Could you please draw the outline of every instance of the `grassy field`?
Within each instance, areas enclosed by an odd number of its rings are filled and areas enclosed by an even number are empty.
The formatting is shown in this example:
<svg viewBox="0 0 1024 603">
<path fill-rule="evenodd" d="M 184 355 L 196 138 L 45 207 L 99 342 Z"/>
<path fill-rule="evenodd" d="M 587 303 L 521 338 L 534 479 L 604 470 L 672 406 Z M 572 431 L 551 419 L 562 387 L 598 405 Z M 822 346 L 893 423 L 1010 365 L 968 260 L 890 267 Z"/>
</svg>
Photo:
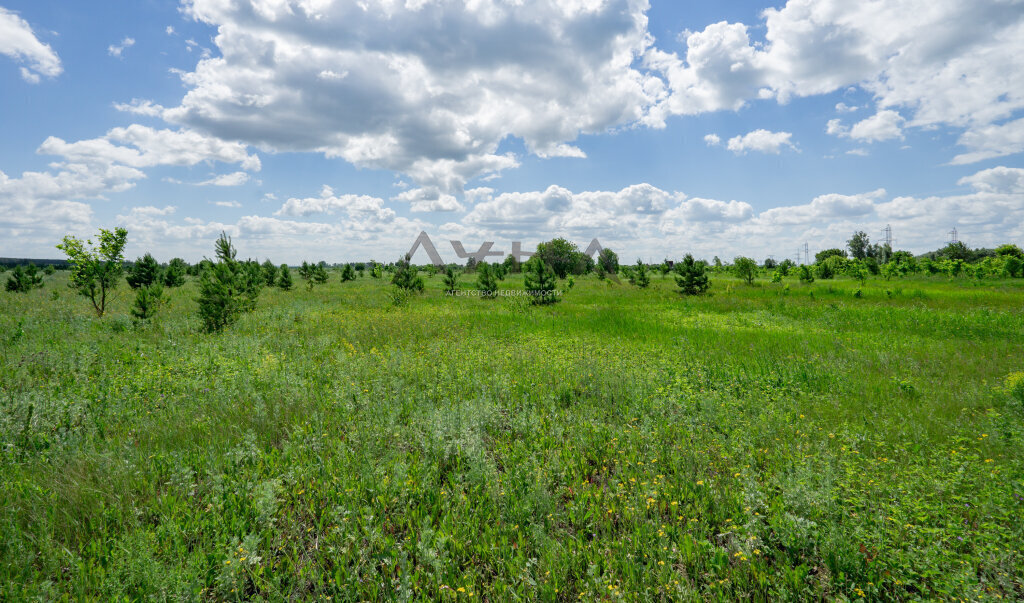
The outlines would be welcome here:
<svg viewBox="0 0 1024 603">
<path fill-rule="evenodd" d="M 386 284 L 368 277 L 309 290 L 264 290 L 257 309 L 220 335 L 199 334 L 194 281 L 177 290 L 154 321 L 139 325 L 128 317 L 128 287 L 107 317 L 96 319 L 59 272 L 31 294 L 0 294 L 0 599 L 193 600 L 736 600 L 1024 598 L 1024 403 L 1011 390 L 1024 368 L 1024 282 L 945 279 L 869 280 L 858 298 L 856 281 L 746 285 L 718 276 L 708 297 L 681 298 L 670 280 L 655 276 L 648 291 L 583 277 L 554 307 L 530 307 L 524 299 L 445 298 L 439 275 L 428 280 L 427 293 L 395 308 Z M 515 274 L 502 287 L 522 286 Z"/>
</svg>

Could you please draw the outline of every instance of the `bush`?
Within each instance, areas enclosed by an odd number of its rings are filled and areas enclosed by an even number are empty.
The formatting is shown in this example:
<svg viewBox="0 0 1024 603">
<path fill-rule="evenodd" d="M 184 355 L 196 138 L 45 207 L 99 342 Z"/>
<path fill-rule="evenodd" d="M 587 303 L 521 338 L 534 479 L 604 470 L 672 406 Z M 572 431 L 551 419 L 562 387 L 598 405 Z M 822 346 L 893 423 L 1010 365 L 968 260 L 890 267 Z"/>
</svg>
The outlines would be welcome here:
<svg viewBox="0 0 1024 603">
<path fill-rule="evenodd" d="M 808 284 L 813 283 L 815 279 L 813 271 L 809 265 L 804 264 L 799 266 L 798 273 L 799 280 L 803 283 Z"/>
<path fill-rule="evenodd" d="M 355 271 L 355 270 L 351 264 L 346 264 L 342 270 L 340 277 L 342 282 L 354 281 L 357 277 Z"/>
<path fill-rule="evenodd" d="M 554 271 L 558 278 L 565 278 L 569 273 L 578 274 L 585 274 L 593 268 L 593 260 L 588 256 L 580 251 L 575 244 L 563 238 L 557 238 L 538 245 L 537 250 L 533 257 L 539 257 Z"/>
<path fill-rule="evenodd" d="M 69 285 L 91 301 L 98 316 L 103 316 L 108 296 L 116 287 L 123 270 L 123 251 L 127 237 L 127 231 L 123 228 L 115 228 L 114 232 L 100 228 L 98 235 L 99 243 L 98 247 L 94 247 L 91 240 L 82 241 L 72 236 L 65 236 L 62 243 L 56 246 L 66 254 L 71 265 L 71 276 Z"/>
<path fill-rule="evenodd" d="M 143 257 L 136 260 L 129 270 L 126 276 L 126 281 L 133 290 L 142 287 L 147 287 L 153 284 L 161 281 L 160 267 L 158 263 L 150 253 L 146 253 Z"/>
<path fill-rule="evenodd" d="M 675 280 L 683 295 L 695 295 L 702 294 L 708 290 L 710 283 L 707 273 L 707 267 L 704 262 L 696 262 L 691 254 L 686 254 L 683 260 L 675 266 L 676 273 Z"/>
<path fill-rule="evenodd" d="M 253 310 L 263 283 L 259 269 L 253 270 L 235 258 L 236 252 L 229 238 L 223 231 L 215 244 L 217 261 L 200 274 L 198 305 L 199 314 L 205 332 L 217 332 L 235 322 L 241 313 Z"/>
<path fill-rule="evenodd" d="M 1004 274 L 1010 277 L 1019 277 L 1024 276 L 1024 260 L 1014 255 L 1006 255 L 1004 258 L 1003 268 Z"/>
<path fill-rule="evenodd" d="M 15 267 L 5 286 L 6 291 L 11 292 L 15 292 L 26 293 L 35 288 L 41 288 L 43 285 L 43 276 L 39 273 L 35 265 L 30 263 L 25 269 L 19 265 Z"/>
<path fill-rule="evenodd" d="M 523 265 L 524 283 L 525 288 L 532 298 L 532 304 L 550 304 L 558 301 L 555 293 L 556 283 L 556 273 L 539 255 L 535 255 Z"/>
<path fill-rule="evenodd" d="M 770 279 L 772 283 L 779 283 L 782 281 L 783 277 L 781 270 L 777 269 L 774 270 Z"/>
<path fill-rule="evenodd" d="M 738 277 L 746 281 L 748 285 L 752 285 L 757 274 L 758 268 L 756 261 L 748 257 L 741 256 L 734 258 L 733 269 Z"/>
<path fill-rule="evenodd" d="M 831 257 L 840 257 L 844 259 L 848 256 L 845 250 L 837 248 L 823 250 L 815 254 L 815 263 L 819 264 Z"/>
</svg>

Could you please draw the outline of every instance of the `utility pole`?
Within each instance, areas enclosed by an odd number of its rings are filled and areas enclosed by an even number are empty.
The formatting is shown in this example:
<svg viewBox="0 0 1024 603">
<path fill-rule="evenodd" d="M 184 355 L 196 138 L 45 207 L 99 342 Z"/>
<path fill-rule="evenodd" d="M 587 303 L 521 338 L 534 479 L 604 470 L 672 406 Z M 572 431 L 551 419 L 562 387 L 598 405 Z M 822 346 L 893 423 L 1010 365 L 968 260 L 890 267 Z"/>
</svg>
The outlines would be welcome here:
<svg viewBox="0 0 1024 603">
<path fill-rule="evenodd" d="M 804 247 L 804 251 L 805 263 L 810 264 L 811 264 L 809 251 L 809 247 L 808 243 L 805 242 Z"/>
<path fill-rule="evenodd" d="M 956 226 L 948 233 L 951 237 L 949 244 L 955 244 L 959 243 L 958 232 Z"/>
</svg>

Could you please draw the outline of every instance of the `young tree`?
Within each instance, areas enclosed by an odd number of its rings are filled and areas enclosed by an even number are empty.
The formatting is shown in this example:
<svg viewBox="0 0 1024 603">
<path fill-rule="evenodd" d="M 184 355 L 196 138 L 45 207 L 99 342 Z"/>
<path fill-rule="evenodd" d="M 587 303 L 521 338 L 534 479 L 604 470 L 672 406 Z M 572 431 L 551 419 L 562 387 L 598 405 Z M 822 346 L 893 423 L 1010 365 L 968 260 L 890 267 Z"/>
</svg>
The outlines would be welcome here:
<svg viewBox="0 0 1024 603">
<path fill-rule="evenodd" d="M 277 281 L 278 269 L 268 258 L 262 265 L 261 270 L 264 283 L 268 288 L 274 286 Z"/>
<path fill-rule="evenodd" d="M 617 254 L 609 248 L 604 248 L 598 253 L 597 265 L 600 266 L 605 274 L 617 274 L 619 267 L 619 262 Z"/>
<path fill-rule="evenodd" d="M 704 262 L 696 262 L 691 253 L 686 255 L 683 260 L 675 266 L 676 275 L 675 278 L 677 285 L 684 295 L 696 295 L 704 293 L 708 290 L 710 283 Z"/>
<path fill-rule="evenodd" d="M 150 253 L 146 253 L 142 258 L 137 259 L 129 269 L 126 277 L 126 281 L 133 290 L 141 287 L 145 287 L 161 281 L 160 267 L 158 263 Z"/>
<path fill-rule="evenodd" d="M 516 256 L 512 255 L 508 255 L 505 259 L 502 264 L 507 273 L 519 273 L 521 269 L 521 265 Z"/>
<path fill-rule="evenodd" d="M 476 287 L 481 293 L 482 297 L 488 297 L 493 298 L 497 296 L 498 284 L 494 273 L 494 269 L 488 262 L 482 262 L 478 265 Z"/>
<path fill-rule="evenodd" d="M 163 292 L 163 286 L 158 282 L 149 285 L 141 286 L 136 289 L 136 295 L 133 307 L 131 311 L 134 316 L 142 321 L 153 317 L 164 300 L 162 296 Z"/>
<path fill-rule="evenodd" d="M 640 288 L 646 288 L 650 283 L 650 278 L 647 269 L 642 260 L 638 258 L 635 268 L 630 278 L 630 283 Z"/>
<path fill-rule="evenodd" d="M 747 282 L 747 284 L 752 285 L 757 274 L 758 268 L 756 261 L 748 257 L 742 256 L 734 258 L 733 267 L 737 276 Z"/>
<path fill-rule="evenodd" d="M 16 266 L 5 284 L 6 291 L 13 292 L 27 293 L 34 288 L 41 288 L 43 285 L 43 276 L 39 274 L 35 265 L 30 263 L 25 269 L 20 265 Z"/>
<path fill-rule="evenodd" d="M 217 262 L 200 274 L 198 305 L 205 332 L 214 332 L 219 331 L 236 321 L 241 313 L 253 310 L 263 283 L 258 265 L 255 263 L 255 270 L 248 268 L 247 263 L 239 262 L 236 258 L 236 252 L 229 237 L 223 231 L 215 244 Z"/>
<path fill-rule="evenodd" d="M 116 287 L 122 273 L 123 251 L 127 238 L 127 230 L 119 227 L 112 231 L 100 228 L 98 235 L 99 246 L 94 246 L 91 240 L 82 241 L 72 236 L 65 236 L 62 243 L 56 246 L 67 255 L 71 268 L 70 286 L 90 299 L 98 316 L 102 317 L 105 311 L 108 296 Z"/>
<path fill-rule="evenodd" d="M 293 282 L 290 270 L 287 264 L 282 264 L 279 269 L 279 276 L 276 285 L 283 290 L 288 291 L 293 288 Z"/>
<path fill-rule="evenodd" d="M 188 266 L 186 262 L 180 258 L 173 258 L 169 263 L 163 275 L 163 285 L 169 288 L 173 288 L 181 286 L 185 283 L 185 276 Z"/>
<path fill-rule="evenodd" d="M 1010 277 L 1019 277 L 1024 276 L 1024 260 L 1015 255 L 1005 255 L 1004 258 L 1003 268 L 1004 274 Z"/>
<path fill-rule="evenodd" d="M 565 278 L 569 273 L 582 274 L 589 270 L 592 265 L 592 260 L 578 249 L 577 245 L 563 238 L 555 238 L 550 241 L 539 244 L 533 257 L 540 257 L 556 274 L 560 278 Z"/>
<path fill-rule="evenodd" d="M 828 258 L 833 256 L 846 258 L 847 254 L 845 250 L 836 248 L 823 250 L 815 254 L 815 263 L 819 264 L 823 262 Z"/>
<path fill-rule="evenodd" d="M 806 284 L 813 283 L 815 279 L 814 274 L 810 266 L 805 264 L 799 265 L 798 275 L 801 282 Z"/>
<path fill-rule="evenodd" d="M 856 231 L 847 243 L 851 256 L 855 259 L 862 260 L 869 256 L 870 247 L 870 243 L 868 235 L 862 231 Z"/>
<path fill-rule="evenodd" d="M 459 288 L 457 271 L 452 266 L 448 266 L 445 271 L 444 276 L 444 281 L 445 292 L 448 294 L 453 294 Z"/>
<path fill-rule="evenodd" d="M 318 285 L 325 284 L 328 280 L 329 276 L 327 270 L 326 262 L 322 261 L 313 267 L 312 274 L 313 282 Z"/>
<path fill-rule="evenodd" d="M 1024 260 L 1024 251 L 1018 246 L 1014 244 L 1005 244 L 998 247 L 994 250 L 997 256 L 1013 256 L 1018 258 Z"/>
<path fill-rule="evenodd" d="M 342 282 L 346 282 L 354 280 L 357 278 L 352 264 L 346 264 L 342 270 L 340 277 Z"/>
<path fill-rule="evenodd" d="M 558 301 L 555 293 L 557 276 L 553 269 L 538 255 L 535 255 L 523 265 L 524 282 L 525 288 L 532 298 L 532 304 L 549 304 Z"/>
<path fill-rule="evenodd" d="M 401 290 L 409 292 L 419 292 L 424 290 L 425 286 L 423 278 L 418 275 L 416 270 L 410 264 L 410 257 L 408 254 L 396 263 L 396 268 L 392 279 L 392 283 Z"/>
<path fill-rule="evenodd" d="M 789 276 L 790 271 L 797 265 L 791 259 L 786 259 L 779 263 L 777 268 L 781 273 L 783 277 Z"/>
</svg>

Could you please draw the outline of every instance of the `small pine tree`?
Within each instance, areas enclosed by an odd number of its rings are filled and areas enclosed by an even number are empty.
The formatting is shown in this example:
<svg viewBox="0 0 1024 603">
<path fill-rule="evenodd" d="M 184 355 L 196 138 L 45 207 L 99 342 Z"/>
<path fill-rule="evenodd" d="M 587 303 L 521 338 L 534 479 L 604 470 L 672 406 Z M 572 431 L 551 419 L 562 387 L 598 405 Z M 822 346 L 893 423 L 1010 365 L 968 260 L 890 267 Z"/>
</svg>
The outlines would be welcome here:
<svg viewBox="0 0 1024 603">
<path fill-rule="evenodd" d="M 549 266 L 538 256 L 534 256 L 523 265 L 524 283 L 525 288 L 532 297 L 533 304 L 549 304 L 558 301 L 555 293 L 556 287 L 556 275 L 553 269 Z"/>
<path fill-rule="evenodd" d="M 126 275 L 126 281 L 131 289 L 137 289 L 141 287 L 147 287 L 162 280 L 159 264 L 150 253 L 146 253 L 142 258 L 137 259 L 128 271 Z"/>
<path fill-rule="evenodd" d="M 185 283 L 185 276 L 187 269 L 187 265 L 185 261 L 180 258 L 174 258 L 169 263 L 163 275 L 163 286 L 169 288 L 173 288 L 181 286 Z"/>
<path fill-rule="evenodd" d="M 287 264 L 282 264 L 279 269 L 279 276 L 276 285 L 283 290 L 288 291 L 293 288 L 293 282 L 290 270 Z"/>
<path fill-rule="evenodd" d="M 216 256 L 218 261 L 201 273 L 199 286 L 200 294 L 197 299 L 200 317 L 207 332 L 219 331 L 236 321 L 241 312 L 253 310 L 262 284 L 261 274 L 258 263 L 243 263 L 236 260 L 236 252 L 229 237 L 222 232 L 215 245 Z"/>
<path fill-rule="evenodd" d="M 638 259 L 634 271 L 630 277 L 630 283 L 640 288 L 645 288 L 649 286 L 650 282 L 650 278 L 646 267 L 640 259 Z"/>
<path fill-rule="evenodd" d="M 692 254 L 687 254 L 682 261 L 675 266 L 676 274 L 675 278 L 677 285 L 680 289 L 682 294 L 687 295 L 697 295 L 705 293 L 711 285 L 707 273 L 707 267 L 704 262 L 698 262 L 693 258 Z"/>
<path fill-rule="evenodd" d="M 262 275 L 264 283 L 267 287 L 271 287 L 275 285 L 277 281 L 278 269 L 268 258 L 261 266 Z"/>
<path fill-rule="evenodd" d="M 19 265 L 15 267 L 5 286 L 6 291 L 11 292 L 27 293 L 35 288 L 41 288 L 43 285 L 43 276 L 39 273 L 35 265 L 30 263 L 25 269 Z"/>
<path fill-rule="evenodd" d="M 410 257 L 408 254 L 396 263 L 394 275 L 391 282 L 401 290 L 409 292 L 416 292 L 423 291 L 425 286 L 423 278 L 418 275 L 416 270 L 410 265 Z"/>
<path fill-rule="evenodd" d="M 459 289 L 458 275 L 453 266 L 448 266 L 445 271 L 444 276 L 444 282 L 445 292 L 450 295 L 455 293 Z"/>
<path fill-rule="evenodd" d="M 498 285 L 494 272 L 494 268 L 488 263 L 482 262 L 478 265 L 477 274 L 478 274 L 476 287 L 481 293 L 482 297 L 488 297 L 493 298 L 497 296 Z"/>
<path fill-rule="evenodd" d="M 346 282 L 354 280 L 357 278 L 354 268 L 351 264 L 346 264 L 342 270 L 340 277 L 342 282 Z"/>
<path fill-rule="evenodd" d="M 325 261 L 324 263 L 323 261 L 315 265 L 312 270 L 312 274 L 313 282 L 318 285 L 325 284 L 329 278 Z"/>
<path fill-rule="evenodd" d="M 312 290 L 314 284 L 313 281 L 313 277 L 314 265 L 306 261 L 303 261 L 298 271 L 300 277 L 306 282 L 307 290 Z"/>
<path fill-rule="evenodd" d="M 136 288 L 136 296 L 131 311 L 134 316 L 142 321 L 153 317 L 159 308 L 163 301 L 163 286 L 159 283 L 154 283 L 150 285 Z"/>
</svg>

